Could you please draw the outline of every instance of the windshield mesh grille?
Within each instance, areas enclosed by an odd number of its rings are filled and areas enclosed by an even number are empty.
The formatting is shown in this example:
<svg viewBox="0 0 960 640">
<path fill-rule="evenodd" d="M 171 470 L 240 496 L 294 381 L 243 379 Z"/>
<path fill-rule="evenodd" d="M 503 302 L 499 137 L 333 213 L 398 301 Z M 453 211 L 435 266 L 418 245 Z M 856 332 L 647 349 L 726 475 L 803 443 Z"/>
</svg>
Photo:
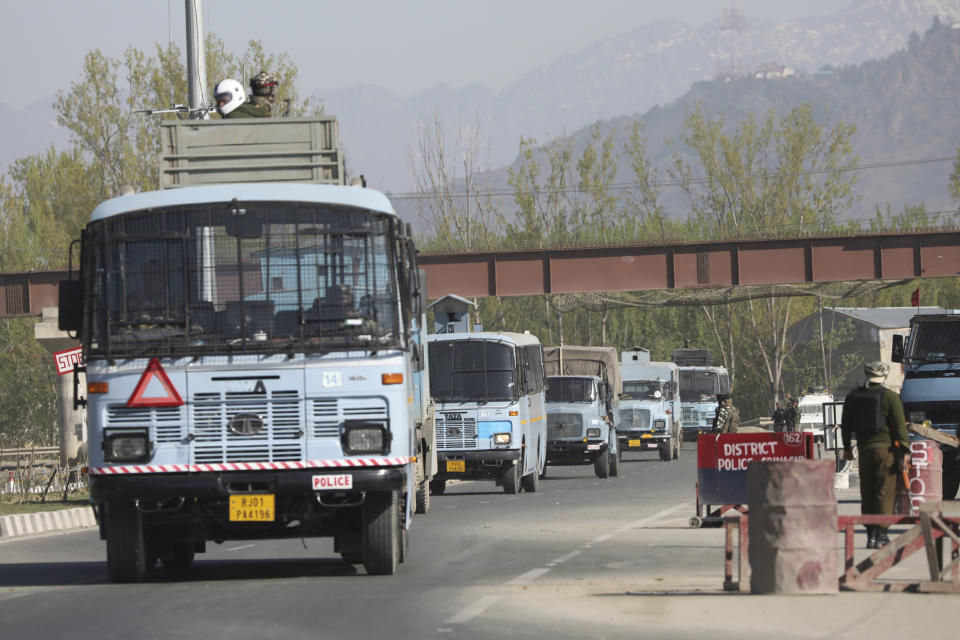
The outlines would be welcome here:
<svg viewBox="0 0 960 640">
<path fill-rule="evenodd" d="M 633 408 L 623 408 L 620 413 L 621 422 L 620 423 L 621 428 L 632 428 L 649 429 L 651 424 L 650 413 L 649 409 Z"/>
<path fill-rule="evenodd" d="M 548 439 L 575 438 L 581 437 L 583 433 L 583 419 L 582 415 L 575 413 L 550 413 L 548 416 Z"/>
<path fill-rule="evenodd" d="M 437 445 L 439 450 L 477 449 L 479 444 L 477 425 L 476 419 L 471 417 L 451 418 L 437 416 L 435 423 Z"/>
</svg>

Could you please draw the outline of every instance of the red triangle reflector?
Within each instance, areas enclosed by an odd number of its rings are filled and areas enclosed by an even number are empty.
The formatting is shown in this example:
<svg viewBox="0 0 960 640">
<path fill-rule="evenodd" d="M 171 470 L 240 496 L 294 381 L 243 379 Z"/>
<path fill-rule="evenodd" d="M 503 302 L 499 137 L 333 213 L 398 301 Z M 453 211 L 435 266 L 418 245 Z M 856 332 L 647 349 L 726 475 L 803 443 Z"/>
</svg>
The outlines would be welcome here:
<svg viewBox="0 0 960 640">
<path fill-rule="evenodd" d="M 183 400 L 171 382 L 157 358 L 152 358 L 127 402 L 127 407 L 174 407 L 184 405 Z M 167 394 L 162 396 L 143 397 L 150 382 L 155 376 Z"/>
</svg>

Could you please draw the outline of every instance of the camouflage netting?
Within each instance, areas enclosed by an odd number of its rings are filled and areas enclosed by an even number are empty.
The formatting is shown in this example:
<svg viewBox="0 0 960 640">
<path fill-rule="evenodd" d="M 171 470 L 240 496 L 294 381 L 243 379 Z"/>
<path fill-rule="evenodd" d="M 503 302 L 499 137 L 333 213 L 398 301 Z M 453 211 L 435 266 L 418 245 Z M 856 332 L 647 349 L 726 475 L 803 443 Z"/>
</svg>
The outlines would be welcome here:
<svg viewBox="0 0 960 640">
<path fill-rule="evenodd" d="M 858 281 L 763 285 L 745 285 L 696 289 L 656 290 L 567 294 L 558 294 L 553 297 L 553 302 L 559 311 L 570 311 L 588 305 L 613 305 L 643 307 L 717 305 L 771 297 L 816 296 L 826 299 L 841 299 L 860 295 L 910 282 L 910 280 L 891 281 Z"/>
</svg>

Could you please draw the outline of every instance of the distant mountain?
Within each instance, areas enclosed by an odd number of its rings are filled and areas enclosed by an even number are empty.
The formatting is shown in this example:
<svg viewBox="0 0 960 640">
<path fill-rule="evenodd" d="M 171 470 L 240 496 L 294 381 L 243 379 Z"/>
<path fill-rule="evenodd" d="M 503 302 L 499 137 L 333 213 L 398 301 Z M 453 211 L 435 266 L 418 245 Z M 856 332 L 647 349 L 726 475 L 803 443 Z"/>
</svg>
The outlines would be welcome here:
<svg viewBox="0 0 960 640">
<path fill-rule="evenodd" d="M 727 124 L 734 127 L 747 113 L 762 114 L 773 107 L 780 114 L 801 103 L 811 103 L 819 119 L 832 124 L 843 121 L 857 125 L 853 149 L 862 164 L 876 167 L 859 171 L 855 189 L 863 198 L 848 217 L 856 219 L 871 219 L 877 205 L 884 209 L 888 203 L 894 213 L 902 212 L 904 206 L 925 204 L 928 212 L 957 210 L 949 197 L 947 185 L 953 162 L 930 160 L 955 157 L 960 139 L 960 118 L 956 117 L 960 98 L 960 22 L 950 24 L 936 23 L 921 37 L 914 33 L 907 48 L 879 60 L 780 79 L 743 78 L 727 82 L 699 81 L 682 98 L 664 107 L 654 107 L 640 117 L 644 123 L 648 157 L 663 172 L 672 156 L 665 141 L 679 139 L 682 121 L 696 103 L 702 103 L 710 115 L 724 114 Z M 604 137 L 614 132 L 617 150 L 625 146 L 634 116 L 623 116 L 598 123 Z M 575 154 L 580 154 L 591 136 L 588 127 L 571 134 Z M 684 215 L 685 205 L 674 192 L 664 192 L 669 207 L 679 215 Z M 491 173 L 493 187 L 506 186 L 507 168 L 501 168 Z M 628 182 L 633 175 L 626 161 L 618 169 L 618 182 Z"/>
<path fill-rule="evenodd" d="M 370 184 L 386 190 L 405 191 L 411 190 L 409 153 L 416 145 L 416 120 L 431 120 L 437 113 L 451 128 L 480 119 L 483 135 L 488 141 L 492 167 L 510 162 L 516 154 L 521 136 L 544 140 L 566 134 L 598 120 L 639 113 L 680 98 L 695 82 L 711 78 L 730 67 L 730 54 L 735 53 L 740 70 L 749 70 L 769 61 L 811 73 L 827 64 L 839 67 L 881 57 L 906 47 L 911 32 L 924 32 L 938 14 L 946 21 L 960 18 L 958 0 L 855 0 L 832 15 L 779 23 L 747 19 L 745 31 L 723 30 L 718 10 L 717 20 L 697 30 L 675 20 L 647 24 L 617 37 L 610 38 L 531 71 L 499 93 L 479 87 L 451 88 L 443 85 L 406 99 L 385 90 L 367 86 L 315 91 L 329 113 L 338 115 L 351 169 L 366 174 Z"/>
<path fill-rule="evenodd" d="M 681 97 L 695 82 L 707 79 L 729 66 L 729 53 L 735 52 L 743 70 L 771 61 L 810 73 L 827 64 L 839 67 L 878 58 L 906 47 L 911 31 L 923 32 L 937 14 L 946 21 L 960 18 L 958 0 L 854 0 L 832 15 L 776 24 L 747 18 L 747 30 L 736 32 L 721 29 L 720 4 L 716 21 L 696 30 L 678 21 L 665 21 L 644 25 L 529 71 L 501 92 L 478 86 L 453 88 L 444 84 L 406 99 L 381 87 L 369 85 L 333 89 L 319 88 L 313 92 L 325 105 L 327 112 L 339 116 L 347 164 L 354 174 L 364 173 L 370 185 L 386 191 L 411 191 L 410 154 L 415 149 L 417 120 L 430 121 L 436 113 L 451 129 L 481 121 L 481 134 L 489 141 L 489 161 L 493 167 L 507 165 L 515 157 L 521 135 L 543 141 L 575 131 L 591 122 L 645 112 L 655 105 L 665 105 Z M 14 159 L 42 151 L 52 143 L 65 148 L 69 135 L 55 125 L 52 96 L 17 110 L 0 103 L 0 172 Z"/>
</svg>

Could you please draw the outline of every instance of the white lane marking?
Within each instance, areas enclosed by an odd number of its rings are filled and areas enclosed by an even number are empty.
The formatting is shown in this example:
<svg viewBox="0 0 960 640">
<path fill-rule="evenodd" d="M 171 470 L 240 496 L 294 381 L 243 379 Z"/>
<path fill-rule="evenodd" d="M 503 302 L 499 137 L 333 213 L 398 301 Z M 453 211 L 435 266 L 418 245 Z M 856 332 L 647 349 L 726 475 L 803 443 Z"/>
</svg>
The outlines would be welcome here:
<svg viewBox="0 0 960 640">
<path fill-rule="evenodd" d="M 488 504 L 491 502 L 488 500 L 482 500 L 477 503 L 479 504 Z"/>
<path fill-rule="evenodd" d="M 455 508 L 458 506 L 456 505 L 450 505 L 443 507 L 446 509 L 450 509 Z"/>
<path fill-rule="evenodd" d="M 613 537 L 613 534 L 606 534 L 604 535 L 598 536 L 598 537 L 591 541 L 591 542 L 595 544 L 603 542 Z"/>
<path fill-rule="evenodd" d="M 529 571 L 513 579 L 506 583 L 507 586 L 514 586 L 527 584 L 540 577 L 551 570 L 548 568 L 538 568 Z"/>
<path fill-rule="evenodd" d="M 563 556 L 552 561 L 552 562 L 557 564 L 565 562 L 582 553 L 581 550 L 575 550 L 569 553 L 568 553 Z"/>
<path fill-rule="evenodd" d="M 615 531 L 614 534 L 629 530 L 629 529 L 639 527 L 661 519 L 665 516 L 681 509 L 688 508 L 690 507 L 689 503 L 681 503 L 660 511 L 652 515 L 623 526 Z"/>
<path fill-rule="evenodd" d="M 0 602 L 3 602 L 25 596 L 31 595 L 35 592 L 24 592 L 22 593 L 15 593 L 4 596 L 0 596 Z"/>
<path fill-rule="evenodd" d="M 503 598 L 502 596 L 492 595 L 488 595 L 480 598 L 446 620 L 446 624 L 460 624 L 468 622 L 475 617 L 483 613 L 490 607 Z"/>
<path fill-rule="evenodd" d="M 255 547 L 257 545 L 255 544 L 249 544 L 245 545 L 242 545 L 237 547 L 227 548 L 226 551 L 238 551 L 243 549 Z"/>
</svg>

